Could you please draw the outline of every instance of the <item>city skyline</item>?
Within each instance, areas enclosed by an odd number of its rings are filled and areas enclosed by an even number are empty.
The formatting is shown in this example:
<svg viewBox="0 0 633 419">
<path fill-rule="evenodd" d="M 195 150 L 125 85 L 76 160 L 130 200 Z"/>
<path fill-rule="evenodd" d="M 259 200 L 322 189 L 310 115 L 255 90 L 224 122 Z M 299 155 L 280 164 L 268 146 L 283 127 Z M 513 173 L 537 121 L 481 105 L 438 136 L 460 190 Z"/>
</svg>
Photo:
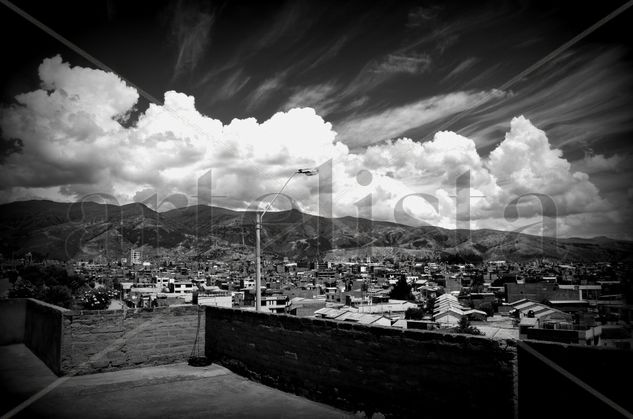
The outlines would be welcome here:
<svg viewBox="0 0 633 419">
<path fill-rule="evenodd" d="M 2 136 L 0 203 L 29 199 L 75 200 L 88 194 L 105 193 L 121 203 L 183 195 L 189 204 L 198 203 L 199 179 L 210 172 L 208 204 L 243 210 L 260 197 L 277 192 L 291 173 L 300 167 L 333 167 L 309 179 L 295 179 L 286 190 L 304 212 L 319 213 L 319 197 L 331 194 L 333 216 L 358 216 L 392 221 L 399 202 L 417 221 L 448 228 L 459 226 L 458 180 L 469 174 L 469 227 L 514 230 L 533 224 L 527 233 L 579 237 L 606 236 L 631 240 L 631 145 L 631 51 L 622 36 L 632 13 L 628 9 L 591 31 L 586 30 L 625 2 L 605 2 L 576 10 L 572 21 L 564 3 L 494 2 L 484 7 L 413 2 L 279 3 L 158 3 L 150 8 L 107 1 L 91 8 L 72 3 L 84 15 L 80 24 L 57 6 L 19 4 L 25 11 L 114 70 L 104 71 L 5 7 L 2 13 L 3 34 L 24 33 L 23 41 L 9 47 L 16 65 L 3 69 L 1 120 Z M 525 194 L 515 218 L 506 216 L 508 206 Z M 542 211 L 557 223 L 539 223 Z M 584 35 L 567 48 L 557 49 L 585 31 Z M 535 195 L 549 197 L 544 211 Z M 288 203 L 280 199 L 274 209 L 288 209 Z M 538 230 L 552 224 L 554 230 Z"/>
</svg>

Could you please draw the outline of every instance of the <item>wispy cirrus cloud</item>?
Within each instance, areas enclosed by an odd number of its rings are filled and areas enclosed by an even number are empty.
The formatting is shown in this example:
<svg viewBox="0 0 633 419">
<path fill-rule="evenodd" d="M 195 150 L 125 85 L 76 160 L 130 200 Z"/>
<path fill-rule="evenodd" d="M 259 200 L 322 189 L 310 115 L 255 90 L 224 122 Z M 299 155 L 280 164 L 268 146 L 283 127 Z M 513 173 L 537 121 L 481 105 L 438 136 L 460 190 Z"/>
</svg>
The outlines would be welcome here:
<svg viewBox="0 0 633 419">
<path fill-rule="evenodd" d="M 176 39 L 178 51 L 173 70 L 173 77 L 176 78 L 187 72 L 191 71 L 195 69 L 211 41 L 211 30 L 215 20 L 215 14 L 200 9 L 198 4 L 194 3 L 190 3 L 178 2 L 173 15 L 172 26 L 172 32 Z"/>
<path fill-rule="evenodd" d="M 296 91 L 292 94 L 283 107 L 284 110 L 300 107 L 309 107 L 313 108 L 321 115 L 327 115 L 333 110 L 339 107 L 340 104 L 337 86 L 333 83 L 326 83 L 302 88 Z"/>
<path fill-rule="evenodd" d="M 406 27 L 411 28 L 416 28 L 428 24 L 428 22 L 433 20 L 437 18 L 439 11 L 441 10 L 439 6 L 419 6 L 411 9 L 408 14 L 407 20 Z"/>
<path fill-rule="evenodd" d="M 367 106 L 385 108 L 385 103 L 374 103 L 373 98 L 379 96 L 382 88 L 404 76 L 413 77 L 429 73 L 434 70 L 435 56 L 443 54 L 446 49 L 458 40 L 461 33 L 471 30 L 491 18 L 490 13 L 483 13 L 461 20 L 444 22 L 440 16 L 442 9 L 438 7 L 425 8 L 415 7 L 409 11 L 407 22 L 408 36 L 398 45 L 394 46 L 391 52 L 369 59 L 356 75 L 346 82 L 339 80 L 335 82 L 329 80 L 307 86 L 300 86 L 294 89 L 284 105 L 284 110 L 296 105 L 311 106 L 327 115 L 334 112 L 346 113 L 350 112 L 367 111 Z M 471 57 L 461 63 L 451 71 L 450 77 L 466 71 L 478 62 L 479 58 Z M 342 45 L 337 43 L 333 49 L 336 54 Z M 398 104 L 391 104 L 392 109 Z"/>
<path fill-rule="evenodd" d="M 251 79 L 251 76 L 246 75 L 244 69 L 238 69 L 231 74 L 219 83 L 219 86 L 210 86 L 211 93 L 206 100 L 207 103 L 217 103 L 217 102 L 230 99 L 239 93 Z M 208 80 L 203 83 L 208 83 Z"/>
<path fill-rule="evenodd" d="M 377 73 L 397 74 L 397 73 L 420 74 L 426 72 L 431 66 L 432 62 L 431 55 L 424 53 L 414 53 L 409 55 L 399 54 L 389 54 L 382 60 L 374 64 L 369 71 Z"/>
<path fill-rule="evenodd" d="M 339 135 L 338 139 L 353 148 L 366 146 L 392 138 L 396 137 L 410 130 L 447 117 L 481 103 L 484 100 L 493 100 L 504 96 L 503 92 L 496 90 L 483 92 L 457 92 L 431 97 L 405 105 L 394 107 L 372 114 L 349 118 L 337 124 L 335 128 Z"/>
<path fill-rule="evenodd" d="M 456 77 L 458 74 L 462 73 L 471 68 L 481 60 L 476 57 L 470 57 L 462 61 L 449 72 L 440 82 L 445 82 Z"/>
<path fill-rule="evenodd" d="M 428 71 L 432 64 L 432 59 L 428 54 L 420 53 L 412 53 L 408 55 L 402 54 L 389 54 L 379 59 L 372 60 L 365 65 L 352 80 L 347 83 L 329 81 L 308 86 L 297 87 L 292 94 L 286 101 L 283 109 L 287 109 L 297 106 L 310 106 L 317 109 L 325 115 L 335 111 L 354 111 L 367 104 L 369 100 L 369 96 L 375 89 L 401 75 L 419 75 Z"/>
<path fill-rule="evenodd" d="M 500 136 L 507 128 L 508 116 L 519 110 L 542 128 L 547 131 L 556 147 L 580 149 L 590 147 L 596 142 L 611 136 L 629 132 L 633 127 L 631 116 L 632 96 L 621 94 L 633 88 L 633 77 L 628 66 L 622 61 L 623 49 L 613 48 L 599 53 L 592 50 L 569 52 L 519 83 L 511 95 L 506 96 L 503 101 L 491 102 L 472 112 L 444 129 L 458 129 L 460 133 L 471 136 L 476 139 L 479 147 L 489 147 L 501 140 Z"/>
<path fill-rule="evenodd" d="M 350 34 L 344 35 L 334 41 L 334 43 L 325 47 L 323 50 L 318 53 L 316 58 L 312 63 L 307 66 L 305 70 L 308 71 L 318 67 L 323 64 L 334 58 L 339 54 L 343 47 L 347 44 L 350 39 Z"/>
<path fill-rule="evenodd" d="M 274 19 L 274 24 L 270 25 L 268 30 L 260 36 L 256 43 L 256 49 L 269 47 L 279 42 L 281 38 L 292 32 L 302 32 L 308 29 L 311 25 L 309 19 L 306 19 L 305 6 L 302 2 L 287 2 Z"/>
<path fill-rule="evenodd" d="M 258 87 L 250 93 L 246 99 L 247 105 L 247 110 L 252 111 L 267 101 L 271 95 L 283 87 L 283 82 L 286 76 L 286 72 L 284 72 L 266 79 L 260 83 Z"/>
<path fill-rule="evenodd" d="M 243 70 L 237 70 L 234 74 L 230 76 L 220 90 L 223 97 L 229 97 L 234 95 L 240 91 L 248 82 L 252 77 L 245 75 Z"/>
</svg>

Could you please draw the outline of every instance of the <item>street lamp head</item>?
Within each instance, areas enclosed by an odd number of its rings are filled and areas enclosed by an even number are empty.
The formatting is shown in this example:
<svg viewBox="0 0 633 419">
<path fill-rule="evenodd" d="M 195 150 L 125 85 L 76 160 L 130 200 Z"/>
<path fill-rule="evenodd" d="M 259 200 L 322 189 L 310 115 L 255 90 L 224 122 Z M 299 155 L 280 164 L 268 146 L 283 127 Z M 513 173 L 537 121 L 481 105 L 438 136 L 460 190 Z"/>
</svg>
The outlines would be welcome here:
<svg viewBox="0 0 633 419">
<path fill-rule="evenodd" d="M 256 214 L 256 282 L 255 286 L 256 290 L 256 311 L 261 311 L 261 267 L 260 234 L 263 217 L 270 208 L 277 198 L 283 191 L 293 177 L 297 174 L 303 174 L 307 176 L 313 176 L 319 173 L 318 168 L 305 168 L 303 169 L 299 169 L 291 175 L 283 186 L 266 207 L 263 212 Z"/>
<path fill-rule="evenodd" d="M 319 171 L 318 168 L 306 168 L 304 169 L 298 169 L 296 173 L 299 174 L 303 174 L 307 176 L 313 176 L 317 174 L 318 174 Z"/>
</svg>

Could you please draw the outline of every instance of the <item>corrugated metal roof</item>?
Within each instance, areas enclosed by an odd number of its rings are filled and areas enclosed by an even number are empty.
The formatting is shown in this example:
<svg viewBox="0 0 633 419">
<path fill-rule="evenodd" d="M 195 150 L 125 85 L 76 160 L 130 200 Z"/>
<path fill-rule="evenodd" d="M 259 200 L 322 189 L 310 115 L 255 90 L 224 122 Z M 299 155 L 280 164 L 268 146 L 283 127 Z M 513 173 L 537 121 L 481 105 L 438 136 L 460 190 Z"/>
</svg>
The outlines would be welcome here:
<svg viewBox="0 0 633 419">
<path fill-rule="evenodd" d="M 537 303 L 529 300 L 521 304 L 514 306 L 517 310 L 518 309 L 522 311 L 525 308 L 531 307 L 539 304 Z"/>
</svg>

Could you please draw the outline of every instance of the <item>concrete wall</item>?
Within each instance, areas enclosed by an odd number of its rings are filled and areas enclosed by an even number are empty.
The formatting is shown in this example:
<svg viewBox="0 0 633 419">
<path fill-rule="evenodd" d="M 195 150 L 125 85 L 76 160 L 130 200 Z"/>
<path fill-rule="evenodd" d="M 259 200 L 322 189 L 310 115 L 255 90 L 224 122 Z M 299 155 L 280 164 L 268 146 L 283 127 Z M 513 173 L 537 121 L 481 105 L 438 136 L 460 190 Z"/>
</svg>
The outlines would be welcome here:
<svg viewBox="0 0 633 419">
<path fill-rule="evenodd" d="M 24 334 L 26 315 L 26 309 L 27 299 L 0 299 L 0 345 L 5 345 L 17 343 L 22 343 L 24 340 Z"/>
<path fill-rule="evenodd" d="M 27 299 L 24 334 L 24 344 L 50 368 L 55 374 L 61 374 L 61 367 L 60 363 L 61 355 L 62 329 L 62 316 L 70 311 L 64 308 L 50 304 L 34 299 Z"/>
<path fill-rule="evenodd" d="M 141 309 L 89 311 L 71 312 L 64 315 L 63 322 L 63 341 L 61 367 L 63 374 L 81 374 L 185 361 L 189 358 L 193 348 L 198 320 L 198 306 L 184 305 L 182 306 L 158 307 L 151 311 Z M 204 312 L 201 310 L 201 322 L 199 340 L 200 355 L 204 355 Z"/>
<path fill-rule="evenodd" d="M 514 416 L 515 396 L 515 370 L 516 348 L 512 342 L 490 340 L 482 337 L 445 334 L 435 332 L 355 325 L 344 322 L 207 307 L 206 331 L 207 355 L 238 373 L 245 375 L 272 386 L 352 411 L 362 410 L 367 413 L 380 412 L 399 416 L 434 417 L 472 417 L 505 418 Z"/>
<path fill-rule="evenodd" d="M 579 386 L 554 370 L 519 346 L 518 350 L 519 384 L 519 417 L 527 419 L 532 418 L 594 417 L 598 418 L 622 418 L 620 414 Z M 532 341 L 525 341 L 525 343 L 619 405 L 633 412 L 633 399 L 631 395 L 630 381 L 633 376 L 633 351 L 610 348 L 594 347 Z"/>
<path fill-rule="evenodd" d="M 57 375 L 83 374 L 152 365 L 165 364 L 187 360 L 192 352 L 197 329 L 198 307 L 191 305 L 160 307 L 150 311 L 142 309 L 89 311 L 73 311 L 32 299 L 0 299 L 0 344 L 23 343 Z M 203 356 L 205 344 L 204 312 L 201 308 L 200 317 L 199 352 Z"/>
</svg>

